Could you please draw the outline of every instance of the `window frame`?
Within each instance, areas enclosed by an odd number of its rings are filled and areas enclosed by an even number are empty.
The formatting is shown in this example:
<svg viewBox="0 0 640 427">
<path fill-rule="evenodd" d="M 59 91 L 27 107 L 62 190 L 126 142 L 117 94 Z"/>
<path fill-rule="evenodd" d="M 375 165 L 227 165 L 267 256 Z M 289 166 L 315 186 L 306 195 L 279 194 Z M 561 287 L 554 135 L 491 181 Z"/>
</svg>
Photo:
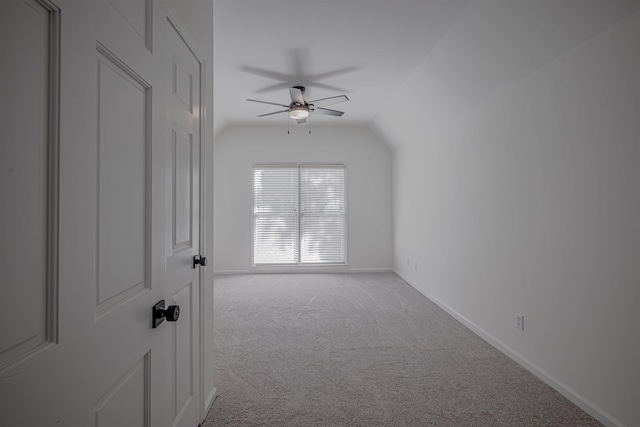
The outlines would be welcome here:
<svg viewBox="0 0 640 427">
<path fill-rule="evenodd" d="M 283 270 L 300 271 L 301 269 L 310 270 L 319 270 L 324 271 L 328 268 L 346 269 L 348 265 L 348 182 L 347 165 L 343 163 L 308 163 L 301 162 L 297 163 L 257 163 L 251 166 L 251 204 L 250 219 L 251 223 L 250 244 L 250 268 L 253 270 Z M 298 234 L 297 238 L 298 252 L 298 258 L 297 263 L 287 263 L 255 264 L 255 234 L 256 230 L 255 215 L 255 170 L 262 168 L 298 168 Z M 335 168 L 344 170 L 344 187 L 343 191 L 344 201 L 344 262 L 340 263 L 333 262 L 329 263 L 302 263 L 302 240 L 301 183 L 300 178 L 302 174 L 301 169 L 306 167 L 311 168 Z"/>
</svg>

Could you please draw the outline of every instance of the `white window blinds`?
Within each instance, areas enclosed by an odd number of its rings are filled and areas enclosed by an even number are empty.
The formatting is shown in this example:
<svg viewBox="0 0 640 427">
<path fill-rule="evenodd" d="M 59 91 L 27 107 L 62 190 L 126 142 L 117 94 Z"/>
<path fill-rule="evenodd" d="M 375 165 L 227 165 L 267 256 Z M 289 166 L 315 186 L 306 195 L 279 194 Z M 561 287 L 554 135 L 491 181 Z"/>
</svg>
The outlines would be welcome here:
<svg viewBox="0 0 640 427">
<path fill-rule="evenodd" d="M 254 166 L 254 246 L 254 265 L 275 264 L 295 265 L 302 264 L 342 264 L 346 262 L 345 253 L 346 228 L 345 203 L 345 167 L 341 165 L 319 166 L 299 165 L 301 166 Z"/>
<path fill-rule="evenodd" d="M 299 184 L 299 172 L 297 167 L 255 167 L 254 172 L 254 264 L 297 264 L 299 257 L 298 243 L 299 237 Z"/>
<path fill-rule="evenodd" d="M 344 167 L 319 167 L 300 167 L 301 242 L 301 251 L 302 263 L 345 263 L 345 218 Z"/>
</svg>

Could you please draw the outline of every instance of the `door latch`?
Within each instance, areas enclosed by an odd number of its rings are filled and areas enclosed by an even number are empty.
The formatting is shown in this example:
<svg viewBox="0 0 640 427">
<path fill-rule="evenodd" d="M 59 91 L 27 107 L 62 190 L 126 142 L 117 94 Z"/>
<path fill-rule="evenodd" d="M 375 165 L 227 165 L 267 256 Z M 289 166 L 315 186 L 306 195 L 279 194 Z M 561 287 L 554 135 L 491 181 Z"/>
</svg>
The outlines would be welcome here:
<svg viewBox="0 0 640 427">
<path fill-rule="evenodd" d="M 194 270 L 198 265 L 204 266 L 203 267 L 207 265 L 207 258 L 203 256 L 199 255 L 195 255 L 193 258 L 193 266 Z"/>
<path fill-rule="evenodd" d="M 156 328 L 166 319 L 168 321 L 174 322 L 178 320 L 180 312 L 180 308 L 178 305 L 174 305 L 168 306 L 165 310 L 165 300 L 161 300 L 153 306 L 152 311 L 152 316 L 153 322 L 151 327 Z"/>
</svg>

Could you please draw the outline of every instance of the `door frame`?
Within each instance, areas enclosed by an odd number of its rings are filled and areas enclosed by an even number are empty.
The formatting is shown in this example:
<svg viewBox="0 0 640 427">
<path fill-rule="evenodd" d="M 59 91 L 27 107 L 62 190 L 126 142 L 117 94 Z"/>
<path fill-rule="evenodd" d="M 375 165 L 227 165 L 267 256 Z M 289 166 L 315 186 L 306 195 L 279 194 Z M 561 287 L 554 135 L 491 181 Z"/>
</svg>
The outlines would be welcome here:
<svg viewBox="0 0 640 427">
<path fill-rule="evenodd" d="M 200 151 L 199 184 L 200 199 L 199 214 L 200 227 L 199 232 L 200 247 L 198 249 L 199 254 L 206 257 L 206 202 L 207 198 L 206 185 L 206 125 L 207 121 L 206 84 L 206 60 L 187 28 L 171 5 L 167 4 L 167 24 L 173 26 L 176 31 L 191 51 L 198 62 L 199 66 L 200 101 L 199 110 Z M 199 348 L 195 350 L 199 352 L 200 373 L 199 382 L 200 398 L 199 405 L 200 421 L 204 420 L 216 394 L 215 387 L 205 399 L 205 333 L 206 306 L 205 302 L 206 288 L 206 268 L 199 268 Z"/>
</svg>

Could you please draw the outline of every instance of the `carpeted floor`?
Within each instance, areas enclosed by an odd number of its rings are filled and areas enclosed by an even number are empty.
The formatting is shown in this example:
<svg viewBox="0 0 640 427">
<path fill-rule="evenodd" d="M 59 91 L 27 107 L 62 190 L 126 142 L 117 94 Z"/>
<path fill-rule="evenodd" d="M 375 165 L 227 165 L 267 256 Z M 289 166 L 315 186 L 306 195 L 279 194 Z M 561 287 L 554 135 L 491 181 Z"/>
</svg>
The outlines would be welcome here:
<svg viewBox="0 0 640 427">
<path fill-rule="evenodd" d="M 389 274 L 312 274 L 215 276 L 215 383 L 219 394 L 203 426 L 558 426 L 597 426 L 598 422 L 547 385 L 478 337 L 395 275 Z"/>
</svg>

